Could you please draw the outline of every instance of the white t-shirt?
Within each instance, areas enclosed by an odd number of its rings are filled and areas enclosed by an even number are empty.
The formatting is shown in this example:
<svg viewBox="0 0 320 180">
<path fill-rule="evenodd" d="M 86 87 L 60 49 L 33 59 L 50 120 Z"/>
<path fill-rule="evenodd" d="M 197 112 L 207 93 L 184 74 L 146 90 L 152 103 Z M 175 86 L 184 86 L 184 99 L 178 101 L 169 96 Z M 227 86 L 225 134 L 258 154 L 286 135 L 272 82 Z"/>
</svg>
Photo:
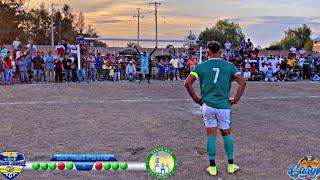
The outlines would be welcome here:
<svg viewBox="0 0 320 180">
<path fill-rule="evenodd" d="M 225 44 L 225 48 L 228 50 L 230 50 L 232 45 L 230 42 L 226 42 Z"/>
<path fill-rule="evenodd" d="M 301 57 L 300 57 L 298 61 L 299 66 L 302 67 L 303 67 L 303 64 L 305 60 L 305 58 Z"/>
<path fill-rule="evenodd" d="M 289 50 L 293 53 L 296 53 L 296 49 L 297 48 L 293 47 Z"/>
<path fill-rule="evenodd" d="M 300 55 L 303 55 L 307 52 L 303 49 L 301 49 L 299 52 Z"/>
<path fill-rule="evenodd" d="M 244 72 L 243 76 L 244 76 L 245 79 L 250 79 L 251 77 L 251 72 L 249 70 L 248 72 Z"/>
<path fill-rule="evenodd" d="M 14 40 L 12 46 L 13 44 L 14 49 L 17 49 L 18 47 L 21 43 L 22 42 L 18 40 Z"/>
<path fill-rule="evenodd" d="M 27 44 L 27 49 L 30 49 L 31 48 L 31 44 Z M 36 45 L 34 45 L 33 43 L 33 47 L 36 51 L 37 49 Z"/>
<path fill-rule="evenodd" d="M 65 47 L 62 45 L 57 45 L 55 49 L 56 49 L 56 50 L 61 48 L 65 50 Z"/>
</svg>

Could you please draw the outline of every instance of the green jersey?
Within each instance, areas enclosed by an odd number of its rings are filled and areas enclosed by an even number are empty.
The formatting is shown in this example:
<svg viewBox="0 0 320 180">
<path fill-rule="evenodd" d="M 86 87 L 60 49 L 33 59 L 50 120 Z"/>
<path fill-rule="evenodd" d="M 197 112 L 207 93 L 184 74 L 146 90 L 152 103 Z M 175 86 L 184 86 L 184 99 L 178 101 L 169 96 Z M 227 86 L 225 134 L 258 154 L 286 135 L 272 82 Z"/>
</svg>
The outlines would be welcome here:
<svg viewBox="0 0 320 180">
<path fill-rule="evenodd" d="M 220 109 L 231 109 L 231 104 L 230 106 L 229 100 L 231 84 L 232 80 L 235 75 L 241 74 L 233 64 L 222 59 L 219 58 L 215 59 L 210 59 L 202 63 L 197 65 L 194 70 L 190 73 L 195 76 L 200 82 L 202 102 L 209 106 L 213 108 Z"/>
</svg>

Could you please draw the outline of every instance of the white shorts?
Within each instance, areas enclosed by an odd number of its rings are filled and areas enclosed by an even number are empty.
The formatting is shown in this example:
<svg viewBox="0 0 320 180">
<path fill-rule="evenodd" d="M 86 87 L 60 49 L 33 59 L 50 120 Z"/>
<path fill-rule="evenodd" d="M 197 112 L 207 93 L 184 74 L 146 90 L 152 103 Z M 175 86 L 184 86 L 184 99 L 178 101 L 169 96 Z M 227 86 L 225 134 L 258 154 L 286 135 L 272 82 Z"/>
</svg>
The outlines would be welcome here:
<svg viewBox="0 0 320 180">
<path fill-rule="evenodd" d="M 219 129 L 230 129 L 232 124 L 232 122 L 231 109 L 218 109 L 210 107 L 203 103 L 202 110 L 204 121 L 205 127 L 208 128 L 212 128 L 219 127 Z"/>
</svg>

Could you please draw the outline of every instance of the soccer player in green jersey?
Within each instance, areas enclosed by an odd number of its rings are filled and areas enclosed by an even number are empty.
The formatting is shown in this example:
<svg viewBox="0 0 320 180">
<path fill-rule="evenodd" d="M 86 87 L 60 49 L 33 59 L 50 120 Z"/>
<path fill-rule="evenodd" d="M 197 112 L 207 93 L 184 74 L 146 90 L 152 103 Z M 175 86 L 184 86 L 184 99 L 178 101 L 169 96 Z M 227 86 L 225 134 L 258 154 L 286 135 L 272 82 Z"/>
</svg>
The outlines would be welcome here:
<svg viewBox="0 0 320 180">
<path fill-rule="evenodd" d="M 209 157 L 210 165 L 207 169 L 208 173 L 213 176 L 217 175 L 217 169 L 215 161 L 216 155 L 216 144 L 217 130 L 219 127 L 224 143 L 224 148 L 228 158 L 228 173 L 233 174 L 240 168 L 234 164 L 234 158 L 233 139 L 231 135 L 231 126 L 232 122 L 231 111 L 231 106 L 238 102 L 243 94 L 246 84 L 245 80 L 241 74 L 233 64 L 222 59 L 220 50 L 221 44 L 215 41 L 207 43 L 207 50 L 208 60 L 196 66 L 185 81 L 185 87 L 194 101 L 201 106 L 207 135 L 207 150 Z M 229 98 L 231 85 L 233 79 L 239 84 L 235 98 Z M 200 82 L 201 92 L 201 97 L 197 96 L 192 86 L 198 78 Z"/>
</svg>

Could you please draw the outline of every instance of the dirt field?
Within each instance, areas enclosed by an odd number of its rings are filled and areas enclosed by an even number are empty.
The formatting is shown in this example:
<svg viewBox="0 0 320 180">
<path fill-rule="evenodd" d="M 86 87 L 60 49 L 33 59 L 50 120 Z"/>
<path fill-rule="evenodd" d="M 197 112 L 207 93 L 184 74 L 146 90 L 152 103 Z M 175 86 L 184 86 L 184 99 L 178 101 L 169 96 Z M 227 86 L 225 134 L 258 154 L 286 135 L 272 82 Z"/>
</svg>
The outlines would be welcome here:
<svg viewBox="0 0 320 180">
<path fill-rule="evenodd" d="M 176 174 L 172 179 L 228 179 L 271 180 L 288 179 L 287 172 L 288 167 L 297 162 L 302 156 L 313 155 L 320 157 L 320 140 L 319 135 L 320 123 L 320 84 L 305 81 L 290 83 L 249 83 L 244 97 L 239 104 L 234 107 L 233 114 L 234 118 L 233 129 L 235 144 L 235 160 L 242 169 L 235 175 L 227 175 L 226 170 L 226 156 L 223 149 L 222 137 L 218 137 L 218 157 L 217 161 L 219 173 L 218 177 L 213 178 L 204 173 L 208 163 L 205 146 L 206 142 L 203 124 L 199 109 L 190 99 L 181 82 L 154 82 L 150 85 L 124 82 L 118 83 L 99 83 L 78 85 L 74 84 L 41 84 L 6 86 L 0 86 L 1 97 L 0 101 L 1 115 L 0 138 L 0 150 L 17 151 L 24 152 L 27 156 L 27 160 L 49 160 L 53 153 L 114 153 L 119 160 L 143 162 L 150 150 L 156 147 L 165 146 L 176 152 L 178 160 L 178 168 Z M 146 172 L 126 172 L 122 173 L 92 172 L 36 172 L 28 171 L 20 175 L 19 179 L 152 179 Z"/>
</svg>

